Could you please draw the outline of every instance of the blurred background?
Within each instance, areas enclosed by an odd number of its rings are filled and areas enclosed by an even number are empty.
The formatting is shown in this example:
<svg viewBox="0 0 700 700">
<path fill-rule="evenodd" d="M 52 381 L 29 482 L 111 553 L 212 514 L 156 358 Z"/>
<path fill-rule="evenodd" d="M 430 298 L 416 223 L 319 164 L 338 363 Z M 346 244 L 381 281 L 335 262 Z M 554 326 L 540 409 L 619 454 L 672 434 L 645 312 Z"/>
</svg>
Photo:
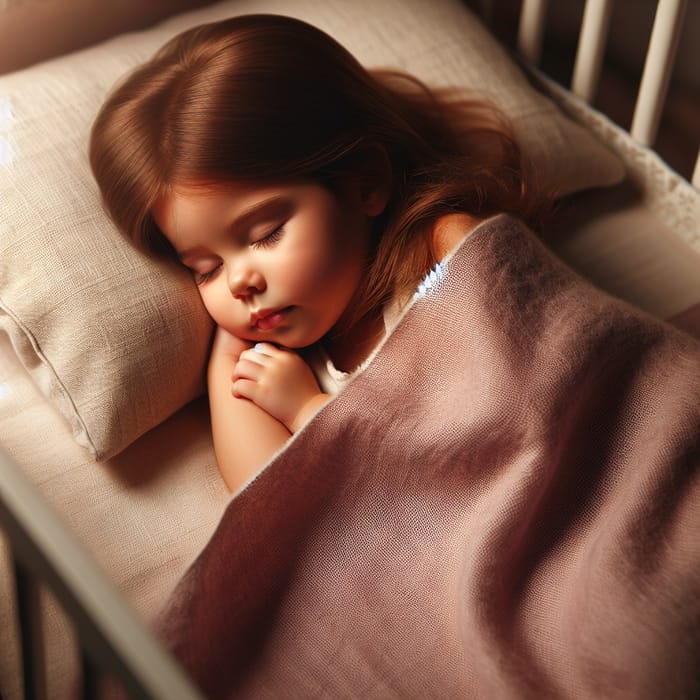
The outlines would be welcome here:
<svg viewBox="0 0 700 700">
<path fill-rule="evenodd" d="M 212 0 L 0 0 L 0 75 L 40 61 L 96 43 L 106 38 L 123 32 L 144 28 L 169 15 L 208 4 L 212 4 Z"/>
<path fill-rule="evenodd" d="M 0 0 L 0 73 L 9 72 L 56 55 L 83 47 L 115 34 L 149 26 L 167 15 L 208 4 L 212 0 Z M 669 97 L 660 127 L 656 150 L 669 165 L 686 178 L 691 177 L 700 141 L 700 0 L 689 0 Z M 594 105 L 624 128 L 629 128 L 644 63 L 644 52 L 651 32 L 657 0 L 615 0 L 605 64 L 598 93 Z M 570 84 L 579 29 L 585 0 L 556 0 L 549 3 L 541 66 L 550 75 L 565 86 Z M 508 46 L 515 47 L 521 0 L 462 0 L 498 28 L 495 33 Z"/>
<path fill-rule="evenodd" d="M 688 0 L 687 7 L 667 103 L 662 117 L 655 149 L 668 164 L 687 179 L 691 178 L 700 145 L 700 0 Z M 644 65 L 645 54 L 652 28 L 657 5 L 657 0 L 614 0 L 603 72 L 594 105 L 622 127 L 629 130 Z M 568 88 L 571 84 L 576 48 L 585 0 L 555 0 L 549 1 L 541 62 L 543 71 Z M 508 46 L 515 48 L 521 0 L 466 0 L 467 4 L 498 28 L 494 33 Z"/>
</svg>

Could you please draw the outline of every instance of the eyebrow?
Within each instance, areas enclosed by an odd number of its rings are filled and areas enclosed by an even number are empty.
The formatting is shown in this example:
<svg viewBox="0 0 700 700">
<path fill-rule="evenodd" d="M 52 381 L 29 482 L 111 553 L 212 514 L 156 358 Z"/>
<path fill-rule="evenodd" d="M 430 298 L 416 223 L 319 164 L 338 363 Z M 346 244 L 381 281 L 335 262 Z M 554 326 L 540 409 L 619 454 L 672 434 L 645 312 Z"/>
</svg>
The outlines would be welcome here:
<svg viewBox="0 0 700 700">
<path fill-rule="evenodd" d="M 229 225 L 229 230 L 234 231 L 245 229 L 250 227 L 253 222 L 262 215 L 266 214 L 279 208 L 291 209 L 291 204 L 288 197 L 284 195 L 276 195 L 251 205 L 243 210 Z M 195 247 L 176 252 L 180 259 L 184 258 L 200 250 L 201 246 L 195 246 Z"/>
</svg>

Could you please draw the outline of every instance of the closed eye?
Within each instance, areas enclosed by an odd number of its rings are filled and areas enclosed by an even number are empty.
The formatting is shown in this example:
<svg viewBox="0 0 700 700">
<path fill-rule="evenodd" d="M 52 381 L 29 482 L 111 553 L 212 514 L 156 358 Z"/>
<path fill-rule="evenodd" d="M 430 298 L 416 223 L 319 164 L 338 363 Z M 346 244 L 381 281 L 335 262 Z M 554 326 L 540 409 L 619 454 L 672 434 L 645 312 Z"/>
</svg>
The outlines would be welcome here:
<svg viewBox="0 0 700 700">
<path fill-rule="evenodd" d="M 255 241 L 253 241 L 251 245 L 255 248 L 265 248 L 274 246 L 277 243 L 284 233 L 284 225 L 281 225 L 263 237 Z"/>
<path fill-rule="evenodd" d="M 213 278 L 221 270 L 221 265 L 217 265 L 216 267 L 210 270 L 205 272 L 201 272 L 191 269 L 192 276 L 195 282 L 198 286 L 203 284 L 207 282 Z"/>
</svg>

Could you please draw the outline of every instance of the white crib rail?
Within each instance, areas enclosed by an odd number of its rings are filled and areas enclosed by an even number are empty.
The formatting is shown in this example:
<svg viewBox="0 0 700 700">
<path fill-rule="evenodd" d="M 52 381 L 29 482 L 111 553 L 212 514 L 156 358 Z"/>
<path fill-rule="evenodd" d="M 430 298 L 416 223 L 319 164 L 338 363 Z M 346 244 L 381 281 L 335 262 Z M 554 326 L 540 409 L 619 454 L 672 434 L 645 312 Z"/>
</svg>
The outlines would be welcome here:
<svg viewBox="0 0 700 700">
<path fill-rule="evenodd" d="M 540 60 L 546 20 L 548 0 L 523 0 L 520 16 L 517 42 L 519 53 L 534 65 L 538 65 Z"/>
<path fill-rule="evenodd" d="M 659 0 L 653 28 L 646 57 L 645 64 L 631 128 L 631 135 L 644 145 L 651 146 L 655 140 L 678 46 L 683 17 L 687 6 L 687 0 Z"/>
<path fill-rule="evenodd" d="M 658 0 L 653 28 L 647 50 L 643 72 L 630 129 L 631 136 L 644 146 L 652 147 L 655 142 L 677 51 L 687 0 Z M 612 9 L 612 0 L 586 0 L 570 90 L 589 103 L 593 101 L 599 81 Z M 518 52 L 531 64 L 538 65 L 541 55 L 547 16 L 548 0 L 522 0 L 517 41 Z M 694 186 L 700 188 L 700 149 L 691 179 Z"/>
<path fill-rule="evenodd" d="M 585 5 L 571 86 L 574 93 L 589 103 L 593 102 L 598 87 L 608 33 L 612 8 L 612 0 L 589 0 Z"/>
<path fill-rule="evenodd" d="M 42 628 L 38 603 L 37 587 L 41 581 L 48 586 L 75 624 L 83 661 L 83 698 L 98 698 L 98 678 L 101 673 L 109 673 L 117 677 L 131 697 L 152 700 L 202 700 L 202 695 L 197 691 L 171 656 L 156 640 L 119 594 L 88 553 L 76 540 L 12 459 L 0 449 L 0 527 L 9 536 L 15 565 L 18 611 L 20 626 L 24 695 L 27 700 L 46 697 L 42 649 Z"/>
</svg>

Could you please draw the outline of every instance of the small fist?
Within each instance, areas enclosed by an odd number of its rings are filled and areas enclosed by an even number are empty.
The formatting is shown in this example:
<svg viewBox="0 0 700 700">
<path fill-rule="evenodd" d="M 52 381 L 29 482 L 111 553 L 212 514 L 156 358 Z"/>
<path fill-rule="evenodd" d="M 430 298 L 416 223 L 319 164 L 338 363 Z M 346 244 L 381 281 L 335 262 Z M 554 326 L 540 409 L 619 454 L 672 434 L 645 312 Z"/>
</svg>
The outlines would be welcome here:
<svg viewBox="0 0 700 700">
<path fill-rule="evenodd" d="M 235 397 L 248 399 L 285 425 L 292 432 L 298 430 L 308 413 L 303 409 L 315 404 L 319 396 L 323 396 L 316 379 L 307 363 L 296 352 L 281 348 L 269 343 L 257 343 L 254 347 L 242 351 L 232 374 L 232 392 Z"/>
</svg>

